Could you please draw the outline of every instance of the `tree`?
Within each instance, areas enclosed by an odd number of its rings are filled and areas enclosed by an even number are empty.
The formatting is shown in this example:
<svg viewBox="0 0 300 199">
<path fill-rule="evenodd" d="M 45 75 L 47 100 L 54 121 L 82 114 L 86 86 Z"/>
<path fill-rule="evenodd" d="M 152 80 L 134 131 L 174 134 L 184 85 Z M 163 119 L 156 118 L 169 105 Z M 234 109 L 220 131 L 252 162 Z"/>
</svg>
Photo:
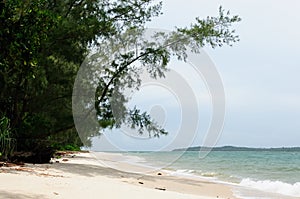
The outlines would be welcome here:
<svg viewBox="0 0 300 199">
<path fill-rule="evenodd" d="M 48 147 L 60 148 L 66 145 L 71 145 L 77 147 L 82 144 L 75 130 L 72 114 L 72 97 L 73 85 L 77 72 L 92 46 L 104 49 L 109 42 L 121 43 L 125 40 L 119 40 L 126 35 L 130 35 L 127 39 L 136 40 L 142 32 L 146 22 L 161 14 L 161 3 L 153 4 L 153 0 L 124 0 L 120 1 L 98 0 L 66 0 L 62 1 L 30 0 L 8 0 L 0 2 L 0 96 L 0 114 L 10 119 L 11 137 L 16 139 L 17 150 L 22 150 L 35 152 Z M 169 34 L 156 34 L 160 42 L 154 43 L 141 42 L 137 43 L 140 50 L 138 54 L 132 51 L 121 54 L 116 53 L 114 59 L 106 63 L 104 72 L 98 82 L 95 103 L 100 128 L 119 127 L 121 123 L 126 123 L 142 132 L 146 130 L 156 136 L 167 133 L 154 123 L 147 113 L 141 113 L 138 109 L 127 110 L 122 105 L 123 112 L 117 120 L 113 117 L 109 98 L 113 93 L 118 94 L 122 100 L 121 88 L 127 86 L 138 88 L 139 84 L 138 72 L 132 65 L 138 61 L 143 63 L 151 73 L 154 78 L 163 76 L 171 56 L 175 55 L 180 59 L 185 59 L 185 49 L 188 45 L 195 51 L 207 44 L 213 47 L 231 44 L 238 39 L 230 29 L 231 24 L 240 20 L 237 16 L 231 17 L 220 8 L 220 15 L 202 20 L 197 18 L 196 23 L 187 28 L 178 28 Z M 98 129 L 92 129 L 85 134 L 84 142 L 89 144 L 89 137 L 99 134 Z M 126 34 L 133 32 L 137 34 Z"/>
</svg>

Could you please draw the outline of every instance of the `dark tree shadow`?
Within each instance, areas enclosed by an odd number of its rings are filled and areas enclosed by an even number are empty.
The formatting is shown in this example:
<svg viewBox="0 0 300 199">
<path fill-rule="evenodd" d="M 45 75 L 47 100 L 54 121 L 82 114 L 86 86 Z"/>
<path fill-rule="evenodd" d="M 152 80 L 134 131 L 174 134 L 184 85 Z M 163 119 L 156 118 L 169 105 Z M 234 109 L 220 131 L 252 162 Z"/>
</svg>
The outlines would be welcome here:
<svg viewBox="0 0 300 199">
<path fill-rule="evenodd" d="M 105 176 L 115 178 L 119 178 L 122 176 L 127 175 L 125 176 L 130 177 L 137 178 L 143 176 L 143 174 L 131 173 L 114 169 L 112 168 L 108 168 L 95 165 L 81 164 L 72 163 L 68 164 L 63 164 L 57 163 L 59 164 L 56 164 L 52 167 L 63 172 L 75 174 L 88 177 L 103 176 Z"/>
<path fill-rule="evenodd" d="M 0 199 L 38 199 L 36 198 L 41 199 L 50 199 L 44 195 L 38 194 L 28 194 L 16 193 L 5 191 L 0 191 Z"/>
</svg>

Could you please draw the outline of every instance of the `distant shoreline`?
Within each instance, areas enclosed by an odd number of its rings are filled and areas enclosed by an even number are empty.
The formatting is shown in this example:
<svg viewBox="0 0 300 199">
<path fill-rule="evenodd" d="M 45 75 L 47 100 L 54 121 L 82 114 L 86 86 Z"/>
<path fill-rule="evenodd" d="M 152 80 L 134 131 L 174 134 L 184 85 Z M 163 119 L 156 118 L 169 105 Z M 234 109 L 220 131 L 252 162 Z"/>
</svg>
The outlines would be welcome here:
<svg viewBox="0 0 300 199">
<path fill-rule="evenodd" d="M 214 147 L 206 147 L 196 146 L 194 147 L 182 148 L 171 150 L 174 151 L 201 151 L 199 150 L 206 151 L 269 151 L 276 152 L 274 151 L 283 152 L 300 152 L 300 147 L 284 147 L 266 148 L 261 148 L 243 147 L 230 146 Z"/>
</svg>

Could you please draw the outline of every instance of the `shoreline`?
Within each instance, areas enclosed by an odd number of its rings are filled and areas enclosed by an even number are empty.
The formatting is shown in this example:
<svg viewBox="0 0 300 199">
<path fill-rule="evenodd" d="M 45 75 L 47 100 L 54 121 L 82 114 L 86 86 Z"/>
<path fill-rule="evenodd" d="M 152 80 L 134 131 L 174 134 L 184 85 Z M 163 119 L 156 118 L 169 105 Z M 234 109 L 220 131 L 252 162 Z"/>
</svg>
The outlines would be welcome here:
<svg viewBox="0 0 300 199">
<path fill-rule="evenodd" d="M 57 160 L 55 159 L 53 164 L 34 165 L 30 164 L 25 164 L 24 166 L 4 167 L 0 167 L 0 177 L 2 182 L 0 185 L 0 198 L 42 198 L 100 198 L 127 198 L 131 199 L 136 198 L 150 199 L 155 198 L 160 199 L 172 198 L 181 199 L 211 199 L 215 198 L 228 199 L 238 199 L 234 195 L 231 187 L 224 184 L 213 182 L 203 179 L 197 180 L 182 176 L 175 176 L 162 171 L 149 172 L 145 174 L 141 166 L 118 161 L 120 157 L 113 154 L 100 152 L 102 153 L 75 153 L 74 155 L 68 155 Z M 136 169 L 142 169 L 137 173 L 128 172 Z M 95 154 L 97 154 L 97 159 L 95 158 Z"/>
</svg>

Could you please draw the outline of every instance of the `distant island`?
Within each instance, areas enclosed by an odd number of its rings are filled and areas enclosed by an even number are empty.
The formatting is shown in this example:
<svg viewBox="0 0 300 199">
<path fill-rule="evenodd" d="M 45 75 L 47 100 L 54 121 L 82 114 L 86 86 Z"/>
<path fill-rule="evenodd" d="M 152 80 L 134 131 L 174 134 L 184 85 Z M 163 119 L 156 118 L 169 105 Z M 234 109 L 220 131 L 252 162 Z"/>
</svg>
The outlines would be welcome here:
<svg viewBox="0 0 300 199">
<path fill-rule="evenodd" d="M 175 151 L 199 151 L 200 149 L 204 151 L 270 151 L 275 152 L 273 151 L 286 152 L 300 152 L 300 147 L 287 147 L 269 148 L 259 148 L 241 147 L 231 146 L 213 147 L 206 147 L 196 146 L 194 147 L 183 148 L 177 149 L 172 150 Z"/>
</svg>

